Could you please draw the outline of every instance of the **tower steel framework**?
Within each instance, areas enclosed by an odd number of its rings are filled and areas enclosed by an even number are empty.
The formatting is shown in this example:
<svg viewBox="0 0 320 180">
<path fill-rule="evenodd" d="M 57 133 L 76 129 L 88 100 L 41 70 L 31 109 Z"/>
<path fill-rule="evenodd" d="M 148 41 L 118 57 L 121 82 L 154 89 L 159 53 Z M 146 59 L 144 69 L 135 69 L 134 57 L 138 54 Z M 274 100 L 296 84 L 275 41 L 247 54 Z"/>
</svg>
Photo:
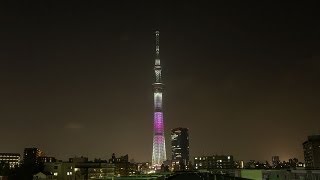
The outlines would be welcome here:
<svg viewBox="0 0 320 180">
<path fill-rule="evenodd" d="M 165 137 L 164 134 L 164 124 L 162 106 L 162 95 L 164 87 L 164 86 L 161 79 L 161 70 L 162 70 L 160 62 L 159 40 L 159 31 L 154 32 L 156 36 L 155 67 L 154 65 L 155 77 L 155 83 L 153 83 L 154 103 L 154 122 L 153 143 L 152 164 L 152 166 L 158 169 L 160 168 L 163 163 L 166 159 Z"/>
</svg>

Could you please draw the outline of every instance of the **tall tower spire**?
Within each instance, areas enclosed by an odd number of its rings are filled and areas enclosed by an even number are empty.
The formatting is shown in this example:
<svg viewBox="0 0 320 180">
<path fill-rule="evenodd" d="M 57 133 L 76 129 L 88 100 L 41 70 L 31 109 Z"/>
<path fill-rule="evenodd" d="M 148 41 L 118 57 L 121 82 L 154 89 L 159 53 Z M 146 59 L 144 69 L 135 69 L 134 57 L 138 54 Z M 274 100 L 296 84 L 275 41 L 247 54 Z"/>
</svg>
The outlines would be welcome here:
<svg viewBox="0 0 320 180">
<path fill-rule="evenodd" d="M 152 164 L 152 166 L 158 169 L 160 168 L 163 163 L 166 159 L 166 150 L 165 145 L 164 126 L 163 118 L 162 103 L 162 94 L 164 85 L 163 84 L 161 78 L 161 69 L 160 58 L 159 37 L 159 31 L 154 32 L 156 36 L 155 67 L 154 65 L 155 77 L 155 83 L 153 83 L 154 103 L 154 126 L 153 143 Z"/>
</svg>

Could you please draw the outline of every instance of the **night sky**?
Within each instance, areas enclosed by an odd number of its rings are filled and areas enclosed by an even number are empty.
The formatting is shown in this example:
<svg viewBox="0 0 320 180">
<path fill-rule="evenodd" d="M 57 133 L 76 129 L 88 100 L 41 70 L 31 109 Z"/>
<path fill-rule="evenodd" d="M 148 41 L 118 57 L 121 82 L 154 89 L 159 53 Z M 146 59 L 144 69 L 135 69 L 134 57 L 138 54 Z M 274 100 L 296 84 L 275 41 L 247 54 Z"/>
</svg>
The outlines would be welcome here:
<svg viewBox="0 0 320 180">
<path fill-rule="evenodd" d="M 320 61 L 317 20 L 311 16 L 312 8 L 300 3 L 272 4 L 217 3 L 181 2 L 133 2 L 92 1 L 85 3 L 79 1 L 69 2 L 42 1 L 38 4 L 10 2 L 1 2 L 0 9 L 0 121 L 1 152 L 22 152 L 25 147 L 38 147 L 48 155 L 65 160 L 69 157 L 84 155 L 92 158 L 110 158 L 113 151 L 118 155 L 129 154 L 129 158 L 139 162 L 144 161 L 151 161 L 153 126 L 153 95 L 152 90 L 155 41 L 154 31 L 160 29 L 160 51 L 163 70 L 163 80 L 165 84 L 164 103 L 167 155 L 170 159 L 170 129 L 178 127 L 189 127 L 191 157 L 198 155 L 229 154 L 234 155 L 236 160 L 271 160 L 271 155 L 279 155 L 281 160 L 295 157 L 304 162 L 302 144 L 309 135 L 320 132 L 320 93 Z"/>
</svg>

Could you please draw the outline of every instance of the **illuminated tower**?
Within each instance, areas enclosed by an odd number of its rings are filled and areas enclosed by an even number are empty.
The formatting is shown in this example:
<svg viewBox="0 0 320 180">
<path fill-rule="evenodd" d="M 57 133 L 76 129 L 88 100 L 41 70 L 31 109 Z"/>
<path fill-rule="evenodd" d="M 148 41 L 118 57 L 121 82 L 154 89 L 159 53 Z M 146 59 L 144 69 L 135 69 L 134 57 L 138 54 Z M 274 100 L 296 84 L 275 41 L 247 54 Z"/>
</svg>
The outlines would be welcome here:
<svg viewBox="0 0 320 180">
<path fill-rule="evenodd" d="M 164 126 L 163 118 L 162 105 L 162 94 L 164 86 L 161 79 L 161 66 L 160 62 L 159 43 L 159 31 L 155 31 L 156 39 L 156 44 L 155 65 L 154 69 L 155 73 L 155 83 L 153 83 L 154 101 L 154 128 L 153 145 L 152 162 L 152 166 L 157 168 L 158 170 L 160 167 L 166 159 L 166 150 L 165 145 Z"/>
</svg>

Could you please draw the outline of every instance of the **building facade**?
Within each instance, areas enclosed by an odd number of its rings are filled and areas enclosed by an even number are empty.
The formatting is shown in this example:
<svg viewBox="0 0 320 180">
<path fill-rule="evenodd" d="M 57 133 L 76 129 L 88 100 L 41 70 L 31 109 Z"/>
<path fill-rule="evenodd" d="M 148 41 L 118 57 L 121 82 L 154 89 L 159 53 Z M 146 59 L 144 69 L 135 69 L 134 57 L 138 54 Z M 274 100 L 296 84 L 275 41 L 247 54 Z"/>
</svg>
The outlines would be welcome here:
<svg viewBox="0 0 320 180">
<path fill-rule="evenodd" d="M 306 168 L 311 169 L 320 169 L 320 135 L 311 135 L 313 136 L 308 136 L 308 140 L 303 143 L 304 156 L 305 160 L 305 164 Z"/>
<path fill-rule="evenodd" d="M 156 169 L 160 169 L 163 163 L 166 159 L 166 149 L 165 145 L 164 126 L 162 102 L 162 95 L 164 86 L 162 82 L 161 75 L 162 68 L 161 67 L 160 61 L 159 44 L 159 31 L 155 31 L 156 39 L 156 48 L 154 72 L 155 72 L 155 83 L 153 83 L 154 103 L 154 117 L 153 124 L 154 122 L 153 142 L 152 162 L 152 166 L 156 168 Z"/>
<path fill-rule="evenodd" d="M 93 179 L 111 179 L 114 175 L 114 171 L 115 167 L 114 164 L 108 162 L 107 160 L 95 159 L 95 161 L 88 161 L 88 157 L 84 157 L 82 156 L 80 157 L 75 157 L 69 158 L 69 162 L 67 163 L 72 163 L 73 165 L 74 173 L 70 175 L 71 170 L 70 172 L 69 170 L 69 177 L 67 173 L 67 177 L 71 178 L 74 174 L 74 178 L 78 180 Z"/>
<path fill-rule="evenodd" d="M 89 163 L 88 174 L 88 178 L 91 179 L 112 179 L 113 176 L 114 178 L 114 170 L 115 168 L 113 164 L 107 163 L 96 163 L 92 162 L 94 163 Z"/>
<path fill-rule="evenodd" d="M 234 163 L 233 156 L 231 155 L 215 155 L 211 156 L 203 156 L 195 157 L 194 159 L 194 163 L 195 169 L 200 170 L 205 170 L 224 169 L 230 169 L 234 168 Z"/>
<path fill-rule="evenodd" d="M 45 163 L 44 166 L 44 173 L 47 174 L 51 174 L 53 178 L 60 180 L 71 180 L 75 179 L 75 163 L 65 162 L 54 162 L 50 163 Z"/>
<path fill-rule="evenodd" d="M 0 153 L 0 162 L 4 162 L 8 164 L 9 166 L 9 168 L 13 168 L 19 166 L 20 162 L 20 154 L 18 153 Z"/>
<path fill-rule="evenodd" d="M 256 180 L 316 180 L 320 179 L 320 170 L 307 170 L 303 169 L 299 170 L 287 170 L 263 169 L 238 169 L 234 171 L 234 176 L 238 178 L 242 178 Z"/>
<path fill-rule="evenodd" d="M 175 163 L 173 167 L 174 170 L 188 170 L 189 168 L 189 132 L 187 128 L 183 128 L 179 127 L 171 130 L 171 142 L 172 158 L 172 162 L 176 162 Z"/>
</svg>

